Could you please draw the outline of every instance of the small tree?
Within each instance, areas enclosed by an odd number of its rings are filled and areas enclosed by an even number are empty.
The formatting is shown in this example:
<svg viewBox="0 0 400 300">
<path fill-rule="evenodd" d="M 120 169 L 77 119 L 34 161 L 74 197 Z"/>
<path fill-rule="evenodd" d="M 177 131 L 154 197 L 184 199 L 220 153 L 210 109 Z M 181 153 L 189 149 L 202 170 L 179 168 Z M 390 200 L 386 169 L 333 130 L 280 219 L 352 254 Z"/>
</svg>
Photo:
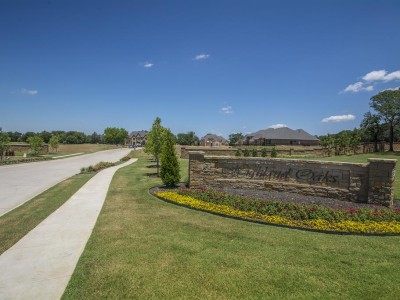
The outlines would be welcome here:
<svg viewBox="0 0 400 300">
<path fill-rule="evenodd" d="M 28 138 L 28 142 L 30 145 L 32 154 L 37 155 L 42 151 L 43 145 L 43 140 L 40 136 L 36 135 Z"/>
<path fill-rule="evenodd" d="M 327 136 L 320 137 L 320 142 L 321 146 L 323 146 L 328 152 L 328 156 L 331 156 L 332 154 L 332 150 L 335 146 L 335 139 L 332 135 L 328 134 L 327 135 Z"/>
<path fill-rule="evenodd" d="M 352 149 L 354 154 L 356 154 L 356 153 L 361 141 L 361 138 L 359 130 L 354 130 L 350 137 L 349 146 L 350 144 L 351 149 Z"/>
<path fill-rule="evenodd" d="M 159 174 L 159 161 L 163 146 L 163 141 L 165 130 L 165 128 L 161 126 L 161 120 L 158 116 L 154 121 L 151 130 L 148 134 L 147 136 L 147 140 L 144 149 L 144 151 L 153 155 L 156 162 L 157 168 L 157 174 Z"/>
<path fill-rule="evenodd" d="M 56 152 L 58 151 L 59 143 L 59 139 L 57 135 L 53 135 L 50 139 L 49 141 L 51 148 L 56 150 Z"/>
<path fill-rule="evenodd" d="M 2 131 L 2 128 L 0 128 L 0 160 L 3 160 L 3 156 L 5 152 L 9 149 L 11 140 L 7 133 Z"/>
<path fill-rule="evenodd" d="M 175 186 L 179 182 L 180 178 L 180 172 L 179 163 L 176 155 L 175 146 L 175 140 L 173 135 L 168 128 L 164 133 L 164 143 L 161 155 L 161 163 L 160 176 L 163 182 L 167 186 Z"/>
</svg>

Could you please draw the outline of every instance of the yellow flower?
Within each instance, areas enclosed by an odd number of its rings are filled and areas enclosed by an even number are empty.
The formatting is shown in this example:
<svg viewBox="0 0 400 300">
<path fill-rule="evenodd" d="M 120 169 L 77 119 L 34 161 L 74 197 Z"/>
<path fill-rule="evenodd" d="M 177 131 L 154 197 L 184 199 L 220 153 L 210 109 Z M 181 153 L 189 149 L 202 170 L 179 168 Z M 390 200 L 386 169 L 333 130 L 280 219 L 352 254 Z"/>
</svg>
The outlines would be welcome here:
<svg viewBox="0 0 400 300">
<path fill-rule="evenodd" d="M 342 221 L 338 222 L 319 219 L 315 220 L 306 220 L 302 221 L 298 220 L 291 220 L 283 217 L 272 215 L 274 216 L 265 215 L 250 211 L 244 211 L 238 210 L 226 205 L 220 205 L 199 200 L 185 195 L 181 195 L 175 192 L 167 191 L 162 192 L 156 192 L 156 196 L 163 199 L 182 205 L 201 210 L 217 213 L 223 215 L 245 219 L 256 220 L 272 224 L 282 225 L 308 229 L 336 232 L 353 233 L 378 234 L 400 234 L 400 222 L 394 221 L 390 222 L 384 221 L 380 222 L 372 221 L 361 222 L 351 221 Z"/>
</svg>

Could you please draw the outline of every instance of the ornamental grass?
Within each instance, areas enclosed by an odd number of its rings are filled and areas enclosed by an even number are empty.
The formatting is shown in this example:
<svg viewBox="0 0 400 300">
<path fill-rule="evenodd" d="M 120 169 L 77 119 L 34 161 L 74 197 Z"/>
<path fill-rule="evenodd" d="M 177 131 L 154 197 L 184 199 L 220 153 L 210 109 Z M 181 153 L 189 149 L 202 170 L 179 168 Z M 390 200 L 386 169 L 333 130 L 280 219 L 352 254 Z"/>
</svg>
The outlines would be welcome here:
<svg viewBox="0 0 400 300">
<path fill-rule="evenodd" d="M 314 230 L 345 233 L 382 234 L 400 234 L 400 209 L 379 208 L 371 209 L 366 208 L 362 209 L 336 209 L 323 207 L 315 205 L 309 206 L 255 198 L 238 195 L 233 195 L 213 190 L 202 189 L 198 190 L 193 190 L 184 189 L 177 191 L 157 192 L 156 196 L 175 203 L 197 209 L 211 212 L 232 217 L 269 223 L 273 224 Z"/>
</svg>

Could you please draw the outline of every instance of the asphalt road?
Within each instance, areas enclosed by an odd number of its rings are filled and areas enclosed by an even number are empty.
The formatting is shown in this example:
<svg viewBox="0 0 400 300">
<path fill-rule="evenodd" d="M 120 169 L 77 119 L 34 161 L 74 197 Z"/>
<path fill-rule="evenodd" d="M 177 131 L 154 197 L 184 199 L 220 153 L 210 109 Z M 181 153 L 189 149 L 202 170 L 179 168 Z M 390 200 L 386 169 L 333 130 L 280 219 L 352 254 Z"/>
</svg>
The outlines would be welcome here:
<svg viewBox="0 0 400 300">
<path fill-rule="evenodd" d="M 80 168 L 95 164 L 101 161 L 111 162 L 115 162 L 129 153 L 133 149 L 116 149 L 114 150 L 101 151 L 95 153 L 61 159 L 56 160 L 5 166 L 0 166 L 0 216 L 15 208 L 44 191 L 58 183 L 80 172 Z"/>
</svg>

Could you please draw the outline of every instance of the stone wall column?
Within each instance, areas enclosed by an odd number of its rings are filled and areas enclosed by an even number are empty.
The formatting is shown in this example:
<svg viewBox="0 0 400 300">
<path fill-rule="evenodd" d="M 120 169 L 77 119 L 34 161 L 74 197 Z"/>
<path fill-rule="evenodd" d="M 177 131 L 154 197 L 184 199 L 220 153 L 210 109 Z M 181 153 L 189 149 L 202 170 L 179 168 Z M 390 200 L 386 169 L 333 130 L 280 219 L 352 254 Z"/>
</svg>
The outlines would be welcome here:
<svg viewBox="0 0 400 300">
<path fill-rule="evenodd" d="M 368 204 L 374 204 L 381 205 L 389 207 L 393 207 L 394 189 L 395 170 L 397 159 L 377 159 L 371 158 L 368 159 L 369 165 L 369 171 Z"/>
<path fill-rule="evenodd" d="M 204 169 L 204 154 L 206 154 L 202 151 L 189 151 L 189 187 L 191 188 L 202 187 L 203 185 L 203 178 L 201 174 L 203 169 Z"/>
</svg>

